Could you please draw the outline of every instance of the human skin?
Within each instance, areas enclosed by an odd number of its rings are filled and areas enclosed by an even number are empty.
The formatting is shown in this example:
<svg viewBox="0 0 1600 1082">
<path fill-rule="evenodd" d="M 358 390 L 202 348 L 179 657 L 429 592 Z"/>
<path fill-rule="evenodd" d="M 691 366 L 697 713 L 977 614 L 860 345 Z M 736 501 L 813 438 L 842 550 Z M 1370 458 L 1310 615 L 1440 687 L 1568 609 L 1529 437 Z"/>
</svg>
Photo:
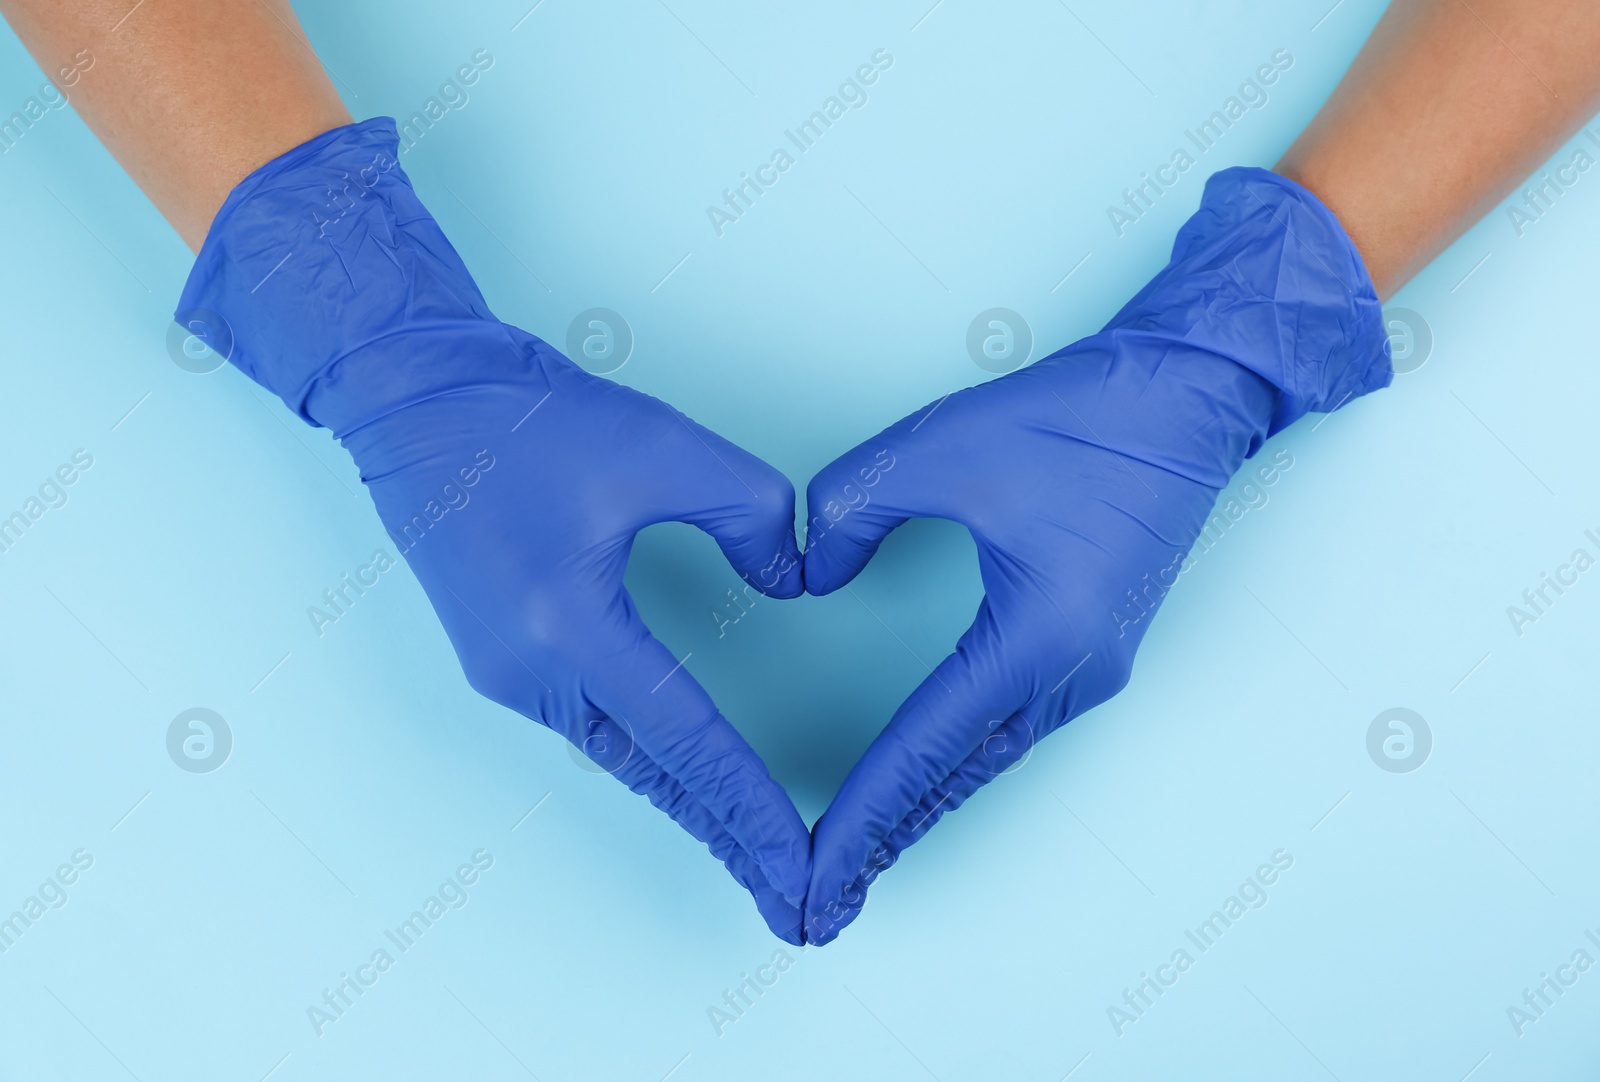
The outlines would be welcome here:
<svg viewBox="0 0 1600 1082">
<path fill-rule="evenodd" d="M 1312 190 L 1335 212 L 1361 251 L 1381 298 L 1388 297 L 1511 190 L 1600 107 L 1600 6 L 1586 0 L 1557 0 L 1532 8 L 1507 0 L 1401 0 L 1389 8 L 1328 102 L 1274 168 Z M 72 88 L 71 98 L 81 116 L 192 249 L 197 251 L 214 215 L 233 186 L 256 167 L 317 134 L 352 120 L 285 0 L 0 0 L 0 11 L 47 74 L 70 65 L 77 50 L 90 49 L 95 73 Z"/>
<path fill-rule="evenodd" d="M 1343 223 L 1363 257 L 1381 297 L 1388 297 L 1507 193 L 1594 113 L 1600 101 L 1600 66 L 1590 61 L 1600 43 L 1600 7 L 1591 0 L 1552 0 L 1533 12 L 1500 0 L 1399 0 L 1386 14 L 1329 101 L 1275 168 L 1318 195 Z M 214 216 L 233 187 L 257 166 L 351 118 L 283 0 L 0 0 L 0 10 L 47 73 L 57 72 L 85 48 L 95 57 L 94 72 L 70 88 L 76 109 L 192 249 L 198 251 Z"/>
<path fill-rule="evenodd" d="M 75 52 L 89 50 L 94 68 L 68 90 L 73 107 L 189 246 L 197 253 L 213 218 L 232 188 L 254 169 L 322 132 L 351 122 L 352 118 L 305 38 L 288 0 L 141 0 L 49 0 L 3 0 L 0 12 L 48 76 L 72 65 Z"/>
<path fill-rule="evenodd" d="M 1274 169 L 1311 190 L 1336 214 L 1361 253 L 1381 299 L 1386 299 L 1499 202 L 1600 108 L 1600 5 L 1590 0 L 1568 0 L 1534 5 L 1508 0 L 1399 0 L 1388 9 L 1334 93 Z"/>
<path fill-rule="evenodd" d="M 1510 191 L 1600 107 L 1600 6 L 1589 0 L 1556 0 L 1532 8 L 1505 0 L 1401 0 L 1389 8 L 1328 102 L 1274 168 L 1317 194 L 1337 215 L 1361 251 L 1381 298 L 1387 298 Z M 198 250 L 212 219 L 233 186 L 257 166 L 316 135 L 352 119 L 284 0 L 2 0 L 0 11 L 46 72 L 56 72 L 84 48 L 94 54 L 94 75 L 72 87 L 72 102 L 86 122 L 193 250 Z"/>
</svg>

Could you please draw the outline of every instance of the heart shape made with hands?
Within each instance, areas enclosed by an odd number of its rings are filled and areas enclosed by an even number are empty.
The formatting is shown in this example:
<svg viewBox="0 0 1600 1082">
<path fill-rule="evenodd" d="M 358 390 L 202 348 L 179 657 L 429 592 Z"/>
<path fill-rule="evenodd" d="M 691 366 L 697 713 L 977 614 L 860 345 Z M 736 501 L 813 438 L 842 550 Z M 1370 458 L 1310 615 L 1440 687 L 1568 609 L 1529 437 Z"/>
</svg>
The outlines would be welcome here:
<svg viewBox="0 0 1600 1082">
<path fill-rule="evenodd" d="M 801 587 L 820 596 L 844 587 L 863 569 L 889 533 L 911 518 L 944 518 L 966 527 L 976 543 L 984 595 L 974 621 L 947 656 L 907 698 L 853 768 L 813 830 L 805 898 L 762 907 L 772 929 L 790 939 L 797 918 L 805 943 L 826 944 L 860 913 L 869 884 L 944 815 L 1029 753 L 1038 739 L 1122 690 L 1130 676 L 1136 650 L 1230 478 L 1273 434 L 1311 410 L 1328 411 L 1392 381 L 1389 345 L 1379 303 L 1356 249 L 1330 212 L 1300 186 L 1260 169 L 1230 169 L 1209 180 L 1201 210 L 1180 230 L 1170 263 L 1098 332 L 1019 371 L 943 397 L 837 458 L 809 482 Z M 765 549 L 786 554 L 753 586 L 776 596 L 793 596 L 787 541 Z M 1254 466 L 1257 480 L 1270 485 L 1284 462 L 1275 456 Z M 791 520 L 785 484 L 770 494 L 784 508 L 771 525 Z"/>
<path fill-rule="evenodd" d="M 722 487 L 716 516 L 673 514 L 708 529 L 749 585 L 773 597 L 829 594 L 846 586 L 865 568 L 889 533 L 913 518 L 943 518 L 965 526 L 976 543 L 984 596 L 970 629 L 900 707 L 853 768 L 808 837 L 803 856 L 806 888 L 801 898 L 772 891 L 773 872 L 800 850 L 764 850 L 754 878 L 740 848 L 708 843 L 752 893 L 773 931 L 791 942 L 828 943 L 861 912 L 869 884 L 949 811 L 1028 755 L 1039 738 L 1121 690 L 1129 676 L 1136 648 L 1228 478 L 1264 436 L 1278 397 L 1269 383 L 1234 362 L 1167 342 L 1159 354 L 1129 345 L 1110 329 L 1012 374 L 946 396 L 879 433 L 823 468 L 807 486 L 805 554 L 793 546 L 794 492 L 773 468 L 706 432 L 700 438 L 721 463 L 750 480 Z M 774 829 L 794 831 L 792 805 L 749 747 L 736 735 L 719 774 L 751 797 L 782 803 L 784 814 Z M 579 745 L 606 770 L 625 770 L 635 754 L 632 728 L 617 726 L 614 714 Z M 657 692 L 683 684 L 704 695 L 670 653 L 649 661 Z M 1154 409 L 1173 423 L 1152 430 L 1143 418 Z M 1240 423 L 1214 424 L 1215 409 Z"/>
<path fill-rule="evenodd" d="M 1061 724 L 1115 694 L 1128 680 L 1136 648 L 1226 482 L 1269 436 L 1311 409 L 1329 410 L 1392 379 L 1382 312 L 1357 252 L 1333 216 L 1305 189 L 1261 169 L 1227 169 L 1209 180 L 1200 210 L 1179 232 L 1170 263 L 1098 333 L 1014 373 L 942 398 L 834 460 L 807 487 L 807 550 L 796 546 L 794 488 L 779 471 L 652 397 L 584 371 L 542 340 L 498 319 L 393 158 L 398 136 L 387 117 L 328 131 L 259 169 L 235 188 L 215 218 L 178 305 L 231 327 L 232 362 L 310 423 L 331 429 L 356 461 L 382 521 L 427 594 L 474 689 L 554 729 L 705 843 L 750 892 L 773 931 L 791 942 L 827 943 L 860 912 L 870 882 L 939 820 Z M 829 593 L 850 583 L 897 525 L 927 516 L 965 525 L 976 542 L 985 597 L 955 649 L 899 707 L 809 832 L 787 794 L 680 661 L 646 627 L 622 581 L 635 536 L 653 523 L 682 521 L 707 531 L 742 578 L 772 598 Z M 322 195 L 358 173 L 373 184 L 333 219 L 321 214 Z"/>
<path fill-rule="evenodd" d="M 1179 357 L 1141 363 L 1112 339 L 1096 336 L 1002 378 L 948 395 L 872 437 L 821 470 L 807 486 L 803 586 L 818 596 L 842 589 L 861 572 L 889 533 L 912 518 L 947 518 L 967 528 L 976 543 L 985 598 L 953 652 L 909 695 L 854 767 L 813 830 L 809 889 L 799 913 L 805 943 L 827 944 L 861 912 L 869 885 L 944 815 L 1027 756 L 1039 739 L 1123 688 L 1137 647 L 1229 476 L 1265 431 L 1275 398 L 1270 386 L 1249 371 L 1220 358 L 1195 356 L 1187 379 L 1153 379 L 1158 369 L 1183 370 Z M 1253 424 L 1200 437 L 1191 422 L 1153 440 L 1139 417 L 1153 406 L 1180 418 L 1197 385 Z M 1183 462 L 1163 450 L 1162 439 L 1193 458 Z"/>
</svg>

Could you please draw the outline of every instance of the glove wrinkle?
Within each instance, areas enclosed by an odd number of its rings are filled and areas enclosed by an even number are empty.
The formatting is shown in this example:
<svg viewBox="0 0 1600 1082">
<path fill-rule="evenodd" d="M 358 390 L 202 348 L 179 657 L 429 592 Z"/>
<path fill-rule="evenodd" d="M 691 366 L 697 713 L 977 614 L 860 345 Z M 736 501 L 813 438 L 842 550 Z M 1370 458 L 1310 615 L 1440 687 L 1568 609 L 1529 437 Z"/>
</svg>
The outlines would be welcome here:
<svg viewBox="0 0 1600 1082">
<path fill-rule="evenodd" d="M 807 581 L 820 593 L 849 581 L 890 530 L 910 517 L 947 517 L 966 524 L 977 543 L 985 594 L 976 619 L 950 656 L 909 696 L 849 775 L 813 831 L 813 881 L 804 907 L 807 942 L 826 944 L 858 915 L 869 883 L 936 823 L 990 780 L 1021 762 L 1040 738 L 1119 692 L 1130 679 L 1138 646 L 1230 478 L 1274 434 L 1307 412 L 1330 411 L 1392 379 L 1380 306 L 1353 245 L 1332 215 L 1304 188 L 1259 169 L 1229 169 L 1209 179 L 1199 211 L 1177 232 L 1170 262 L 1098 332 L 1027 367 L 918 412 L 824 468 L 817 479 L 834 479 L 893 435 L 896 465 L 881 491 L 894 516 L 852 516 L 838 527 L 855 549 L 807 550 Z M 810 513 L 832 487 L 812 481 Z"/>
<path fill-rule="evenodd" d="M 376 118 L 325 133 L 261 167 L 234 188 L 212 224 L 179 302 L 180 323 L 232 331 L 232 363 L 310 424 L 331 430 L 354 459 L 387 532 L 424 588 L 474 690 L 560 733 L 707 846 L 751 894 L 773 933 L 799 944 L 800 905 L 810 878 L 811 838 L 789 798 L 693 678 L 645 627 L 622 582 L 633 537 L 644 525 L 701 510 L 725 552 L 759 551 L 771 522 L 727 494 L 730 477 L 747 478 L 774 522 L 793 501 L 793 489 L 776 469 L 699 427 L 659 400 L 585 372 L 538 338 L 499 321 L 397 162 L 398 134 L 391 118 Z"/>
</svg>

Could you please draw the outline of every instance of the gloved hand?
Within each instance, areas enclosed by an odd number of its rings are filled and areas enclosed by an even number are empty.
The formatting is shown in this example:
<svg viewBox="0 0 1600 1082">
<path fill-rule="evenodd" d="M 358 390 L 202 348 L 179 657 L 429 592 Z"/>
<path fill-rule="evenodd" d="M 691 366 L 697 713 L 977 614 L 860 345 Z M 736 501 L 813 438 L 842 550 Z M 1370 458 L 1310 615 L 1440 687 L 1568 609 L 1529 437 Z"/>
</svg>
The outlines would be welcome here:
<svg viewBox="0 0 1600 1082">
<path fill-rule="evenodd" d="M 888 533 L 911 517 L 945 517 L 967 526 L 976 541 L 985 598 L 957 647 L 907 699 L 850 774 L 814 831 L 812 882 L 805 909 L 807 941 L 826 944 L 859 912 L 867 885 L 942 816 L 1027 753 L 1037 739 L 1117 693 L 1127 682 L 1138 645 L 1224 485 L 1264 440 L 1308 411 L 1331 411 L 1348 399 L 1387 385 L 1392 375 L 1380 306 L 1359 255 L 1333 215 L 1306 189 L 1262 169 L 1228 169 L 1209 179 L 1200 209 L 1178 233 L 1170 263 L 1102 331 L 1015 373 L 948 396 L 885 430 L 824 468 L 809 485 L 805 586 L 816 595 L 839 589 L 859 573 Z"/>
<path fill-rule="evenodd" d="M 800 905 L 809 881 L 809 834 L 786 793 L 674 655 L 648 632 L 622 582 L 635 532 L 652 523 L 683 520 L 708 532 L 740 575 L 772 597 L 796 597 L 802 590 L 792 487 L 779 472 L 654 398 L 584 372 L 540 339 L 497 320 L 394 158 L 398 139 L 392 119 L 378 118 L 325 133 L 258 169 L 233 190 L 214 222 L 179 303 L 179 323 L 232 327 L 232 362 L 311 424 L 330 428 L 355 459 L 382 520 L 431 600 L 473 688 L 562 734 L 706 844 L 751 893 L 775 934 L 799 944 Z"/>
</svg>

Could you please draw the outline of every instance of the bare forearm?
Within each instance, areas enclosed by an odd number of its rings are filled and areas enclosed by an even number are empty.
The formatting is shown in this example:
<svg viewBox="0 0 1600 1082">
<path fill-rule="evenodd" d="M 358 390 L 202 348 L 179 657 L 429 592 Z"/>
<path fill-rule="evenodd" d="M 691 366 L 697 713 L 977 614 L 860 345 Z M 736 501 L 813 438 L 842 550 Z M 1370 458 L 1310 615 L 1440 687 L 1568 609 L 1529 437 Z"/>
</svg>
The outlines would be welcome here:
<svg viewBox="0 0 1600 1082">
<path fill-rule="evenodd" d="M 80 115 L 192 249 L 197 251 L 218 208 L 234 185 L 256 167 L 327 129 L 351 122 L 350 116 L 307 43 L 287 0 L 144 0 L 135 7 L 135 0 L 0 0 L 0 11 L 47 74 L 74 64 L 73 55 L 88 49 L 94 65 L 67 91 Z"/>
<path fill-rule="evenodd" d="M 1534 6 L 1512 0 L 1395 0 L 1324 108 L 1275 168 L 1317 194 L 1339 217 L 1361 251 L 1381 297 L 1387 298 L 1492 207 L 1600 107 L 1600 5 L 1591 0 L 1557 0 Z"/>
</svg>

